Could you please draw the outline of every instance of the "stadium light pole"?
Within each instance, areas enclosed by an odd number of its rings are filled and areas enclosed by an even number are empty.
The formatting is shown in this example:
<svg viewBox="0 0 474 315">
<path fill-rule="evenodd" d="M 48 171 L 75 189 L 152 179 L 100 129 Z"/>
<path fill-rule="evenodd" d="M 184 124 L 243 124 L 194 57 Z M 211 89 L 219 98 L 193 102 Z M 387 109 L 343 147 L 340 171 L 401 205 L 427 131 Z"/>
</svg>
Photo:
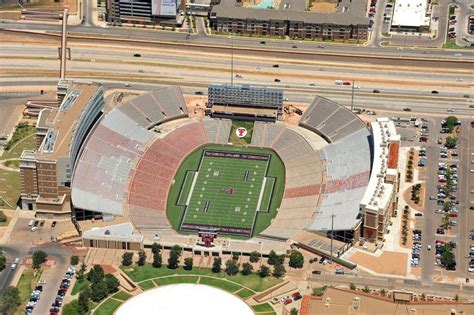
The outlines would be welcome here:
<svg viewBox="0 0 474 315">
<path fill-rule="evenodd" d="M 333 259 L 333 247 L 334 229 L 334 220 L 335 214 L 332 214 L 331 217 L 331 233 L 330 256 L 330 261 L 332 265 Z"/>
</svg>

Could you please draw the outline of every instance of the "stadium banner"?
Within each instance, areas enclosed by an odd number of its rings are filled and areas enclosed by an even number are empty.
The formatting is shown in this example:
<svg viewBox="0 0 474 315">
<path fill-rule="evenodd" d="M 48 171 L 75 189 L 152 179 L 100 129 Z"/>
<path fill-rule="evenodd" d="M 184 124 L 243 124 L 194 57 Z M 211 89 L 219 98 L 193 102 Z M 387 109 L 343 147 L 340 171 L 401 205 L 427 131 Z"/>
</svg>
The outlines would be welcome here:
<svg viewBox="0 0 474 315">
<path fill-rule="evenodd" d="M 212 157 L 227 158 L 244 159 L 253 160 L 268 161 L 270 158 L 270 156 L 266 154 L 250 153 L 242 153 L 223 151 L 213 151 L 205 150 L 204 152 L 204 156 Z"/>
<path fill-rule="evenodd" d="M 175 17 L 177 12 L 177 1 L 175 0 L 152 0 L 152 15 L 157 16 Z"/>
</svg>

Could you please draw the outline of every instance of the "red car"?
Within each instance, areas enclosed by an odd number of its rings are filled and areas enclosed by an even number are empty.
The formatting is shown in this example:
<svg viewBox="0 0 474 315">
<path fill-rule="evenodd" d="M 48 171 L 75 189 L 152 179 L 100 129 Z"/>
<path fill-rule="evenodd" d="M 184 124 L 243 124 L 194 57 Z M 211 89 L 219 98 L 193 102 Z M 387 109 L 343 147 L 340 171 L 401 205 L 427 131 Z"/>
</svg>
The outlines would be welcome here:
<svg viewBox="0 0 474 315">
<path fill-rule="evenodd" d="M 283 304 L 286 305 L 290 304 L 291 302 L 292 304 L 292 300 L 293 299 L 289 298 L 285 300 Z"/>
<path fill-rule="evenodd" d="M 294 292 L 291 296 L 294 298 L 301 295 L 300 292 Z"/>
</svg>

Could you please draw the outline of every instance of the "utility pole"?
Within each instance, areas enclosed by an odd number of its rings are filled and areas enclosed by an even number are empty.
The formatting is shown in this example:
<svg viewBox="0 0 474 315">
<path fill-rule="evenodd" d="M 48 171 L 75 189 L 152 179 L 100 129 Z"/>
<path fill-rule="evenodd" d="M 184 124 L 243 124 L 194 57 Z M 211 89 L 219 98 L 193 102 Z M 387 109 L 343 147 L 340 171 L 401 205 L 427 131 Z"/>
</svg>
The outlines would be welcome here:
<svg viewBox="0 0 474 315">
<path fill-rule="evenodd" d="M 67 27 L 68 13 L 68 9 L 66 8 L 63 13 L 62 18 L 62 35 L 61 39 L 60 58 L 60 80 L 65 79 L 66 73 L 66 65 L 67 35 Z"/>
<path fill-rule="evenodd" d="M 333 247 L 334 229 L 334 220 L 335 214 L 332 214 L 331 217 L 331 233 L 330 256 L 330 261 L 332 265 L 333 259 Z"/>
<path fill-rule="evenodd" d="M 353 112 L 354 108 L 354 93 L 355 85 L 354 87 L 355 82 L 356 81 L 352 80 L 352 86 L 351 101 L 351 112 Z"/>
<path fill-rule="evenodd" d="M 234 76 L 233 74 L 234 70 L 234 56 L 233 52 L 234 48 L 233 38 L 233 34 L 229 35 L 231 36 L 231 86 L 233 86 L 233 82 Z"/>
</svg>

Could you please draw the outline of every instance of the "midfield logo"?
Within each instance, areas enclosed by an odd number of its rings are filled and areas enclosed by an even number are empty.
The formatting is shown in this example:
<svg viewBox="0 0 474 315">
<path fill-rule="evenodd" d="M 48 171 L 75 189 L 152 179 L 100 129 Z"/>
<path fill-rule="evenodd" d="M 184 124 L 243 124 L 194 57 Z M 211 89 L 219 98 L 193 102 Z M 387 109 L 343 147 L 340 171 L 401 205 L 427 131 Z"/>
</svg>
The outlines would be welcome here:
<svg viewBox="0 0 474 315">
<path fill-rule="evenodd" d="M 236 129 L 236 133 L 237 137 L 241 138 L 245 137 L 247 133 L 247 129 L 243 127 L 240 127 Z"/>
</svg>

